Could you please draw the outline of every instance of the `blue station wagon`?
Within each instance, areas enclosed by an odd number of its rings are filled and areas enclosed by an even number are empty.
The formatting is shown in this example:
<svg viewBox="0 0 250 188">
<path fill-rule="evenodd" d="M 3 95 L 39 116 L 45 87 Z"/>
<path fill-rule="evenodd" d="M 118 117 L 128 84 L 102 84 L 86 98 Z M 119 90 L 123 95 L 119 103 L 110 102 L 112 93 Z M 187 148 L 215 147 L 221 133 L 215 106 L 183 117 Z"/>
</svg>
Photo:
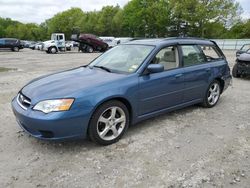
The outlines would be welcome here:
<svg viewBox="0 0 250 188">
<path fill-rule="evenodd" d="M 28 133 L 37 138 L 49 140 L 59 140 L 83 138 L 88 138 L 97 143 L 103 145 L 111 144 L 119 140 L 123 135 L 129 126 L 138 122 L 157 115 L 182 108 L 190 105 L 199 104 L 209 108 L 215 106 L 219 100 L 220 96 L 230 84 L 231 78 L 230 69 L 224 55 L 215 42 L 209 40 L 193 38 L 168 38 L 166 39 L 151 39 L 135 40 L 115 47 L 101 55 L 88 65 L 57 73 L 44 76 L 33 80 L 23 87 L 12 101 L 12 109 L 20 126 Z"/>
</svg>

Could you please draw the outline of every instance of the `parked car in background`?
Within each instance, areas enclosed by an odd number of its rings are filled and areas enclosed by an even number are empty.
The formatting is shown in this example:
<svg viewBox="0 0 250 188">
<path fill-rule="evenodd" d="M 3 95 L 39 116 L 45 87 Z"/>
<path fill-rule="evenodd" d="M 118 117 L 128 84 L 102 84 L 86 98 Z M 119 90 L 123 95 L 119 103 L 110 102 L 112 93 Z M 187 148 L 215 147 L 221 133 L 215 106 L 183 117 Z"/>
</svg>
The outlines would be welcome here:
<svg viewBox="0 0 250 188">
<path fill-rule="evenodd" d="M 23 45 L 24 43 L 23 47 L 25 48 L 29 48 L 30 41 L 25 41 L 27 40 L 23 41 Z"/>
<path fill-rule="evenodd" d="M 227 61 L 224 55 L 214 41 L 192 38 L 169 38 L 167 39 L 159 39 L 135 40 L 125 44 L 118 45 L 103 54 L 97 58 L 88 65 L 65 71 L 40 77 L 30 82 L 21 89 L 12 101 L 12 108 L 19 124 L 26 132 L 35 137 L 40 139 L 55 140 L 60 140 L 82 138 L 91 138 L 91 140 L 99 144 L 106 145 L 116 142 L 121 138 L 130 125 L 151 117 L 199 103 L 208 108 L 214 107 L 218 102 L 222 93 L 227 89 L 231 81 L 230 69 Z"/>
<path fill-rule="evenodd" d="M 71 50 L 74 46 L 74 41 L 67 41 L 66 40 L 65 45 L 67 51 L 71 51 Z"/>
<path fill-rule="evenodd" d="M 39 42 L 35 44 L 35 49 L 38 50 L 42 50 L 43 48 L 43 44 L 44 46 L 43 42 Z"/>
<path fill-rule="evenodd" d="M 101 39 L 95 35 L 91 34 L 74 34 L 71 36 L 71 40 L 78 42 L 79 42 L 79 50 L 83 52 L 86 52 L 91 53 L 95 51 L 98 51 L 103 52 L 107 50 L 109 46 L 108 45 L 107 43 L 106 43 Z"/>
<path fill-rule="evenodd" d="M 29 48 L 33 50 L 35 50 L 35 46 L 37 42 L 31 41 L 29 44 Z"/>
<path fill-rule="evenodd" d="M 246 76 L 250 75 L 250 50 L 249 52 L 241 54 L 237 57 L 236 62 L 233 68 L 232 73 L 233 77 L 237 78 L 242 76 Z"/>
<path fill-rule="evenodd" d="M 19 39 L 11 38 L 0 38 L 0 49 L 11 49 L 13 51 L 17 52 L 21 49 L 23 49 L 23 45 L 22 45 L 20 40 Z"/>
<path fill-rule="evenodd" d="M 250 44 L 245 44 L 239 49 L 241 50 L 236 51 L 236 57 L 237 57 L 242 54 L 247 52 L 250 48 Z"/>
<path fill-rule="evenodd" d="M 119 37 L 121 38 L 116 38 L 118 44 L 123 44 L 133 40 L 133 38 L 129 37 Z"/>
<path fill-rule="evenodd" d="M 118 44 L 118 40 L 114 37 L 98 37 L 103 40 L 102 41 L 108 44 L 109 48 L 111 48 L 117 45 Z"/>
</svg>

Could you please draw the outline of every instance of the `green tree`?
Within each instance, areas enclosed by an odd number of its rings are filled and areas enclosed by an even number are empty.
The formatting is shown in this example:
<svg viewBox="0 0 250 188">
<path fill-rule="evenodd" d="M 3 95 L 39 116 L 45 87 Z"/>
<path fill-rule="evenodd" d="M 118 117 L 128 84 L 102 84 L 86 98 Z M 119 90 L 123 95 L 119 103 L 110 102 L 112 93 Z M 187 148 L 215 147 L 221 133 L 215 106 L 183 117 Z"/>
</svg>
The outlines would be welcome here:
<svg viewBox="0 0 250 188">
<path fill-rule="evenodd" d="M 230 25 L 237 21 L 241 12 L 241 8 L 238 3 L 233 0 L 169 0 L 171 6 L 172 12 L 172 18 L 175 22 L 174 24 L 179 24 L 184 21 L 189 24 L 188 30 L 190 35 L 205 37 L 206 30 L 211 29 L 206 27 L 210 23 L 215 23 L 219 22 L 224 24 L 224 26 Z"/>
<path fill-rule="evenodd" d="M 123 18 L 123 28 L 126 33 L 133 37 L 134 36 L 145 37 L 143 36 L 150 37 L 161 37 L 166 35 L 167 33 L 167 29 L 170 23 L 170 10 L 168 1 L 162 0 L 132 0 L 124 7 Z"/>
<path fill-rule="evenodd" d="M 106 6 L 105 5 L 99 13 L 99 15 L 98 20 L 96 24 L 97 24 L 97 33 L 95 34 L 102 35 L 111 36 L 116 34 L 116 28 L 115 28 L 113 19 L 120 9 L 120 7 L 119 6 L 113 7 L 115 6 Z"/>
<path fill-rule="evenodd" d="M 50 34 L 56 32 L 60 32 L 65 33 L 66 38 L 69 39 L 70 39 L 73 29 L 73 28 L 77 27 L 81 27 L 83 19 L 80 19 L 85 16 L 83 12 L 80 8 L 72 8 L 68 10 L 57 14 L 53 17 L 51 19 L 47 20 L 48 33 Z"/>
</svg>

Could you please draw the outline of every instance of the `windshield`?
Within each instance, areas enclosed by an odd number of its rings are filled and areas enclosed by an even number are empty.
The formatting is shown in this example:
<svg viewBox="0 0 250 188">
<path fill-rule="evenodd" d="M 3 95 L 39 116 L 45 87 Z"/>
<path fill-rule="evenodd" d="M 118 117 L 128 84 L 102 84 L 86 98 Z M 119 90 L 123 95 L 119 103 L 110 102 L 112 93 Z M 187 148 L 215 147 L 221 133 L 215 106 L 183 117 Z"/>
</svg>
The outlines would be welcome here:
<svg viewBox="0 0 250 188">
<path fill-rule="evenodd" d="M 242 46 L 241 50 L 246 51 L 250 48 L 250 44 L 246 44 Z"/>
<path fill-rule="evenodd" d="M 154 46 L 138 45 L 120 45 L 113 48 L 97 58 L 89 65 L 91 68 L 96 67 L 102 67 L 106 68 L 110 70 L 110 72 L 132 73 L 136 72 L 136 71 L 142 63 L 150 53 L 153 50 Z"/>
</svg>

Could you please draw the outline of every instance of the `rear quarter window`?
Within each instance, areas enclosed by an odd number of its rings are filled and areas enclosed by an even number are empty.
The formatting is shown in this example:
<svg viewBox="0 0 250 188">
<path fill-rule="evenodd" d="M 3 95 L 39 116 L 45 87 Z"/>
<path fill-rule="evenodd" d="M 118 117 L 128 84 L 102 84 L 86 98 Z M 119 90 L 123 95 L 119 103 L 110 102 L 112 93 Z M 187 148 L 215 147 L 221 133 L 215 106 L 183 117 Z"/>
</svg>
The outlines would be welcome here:
<svg viewBox="0 0 250 188">
<path fill-rule="evenodd" d="M 217 61 L 223 59 L 223 56 L 220 54 L 215 46 L 201 45 L 200 46 L 202 50 L 204 55 L 207 62 L 213 61 Z"/>
</svg>

